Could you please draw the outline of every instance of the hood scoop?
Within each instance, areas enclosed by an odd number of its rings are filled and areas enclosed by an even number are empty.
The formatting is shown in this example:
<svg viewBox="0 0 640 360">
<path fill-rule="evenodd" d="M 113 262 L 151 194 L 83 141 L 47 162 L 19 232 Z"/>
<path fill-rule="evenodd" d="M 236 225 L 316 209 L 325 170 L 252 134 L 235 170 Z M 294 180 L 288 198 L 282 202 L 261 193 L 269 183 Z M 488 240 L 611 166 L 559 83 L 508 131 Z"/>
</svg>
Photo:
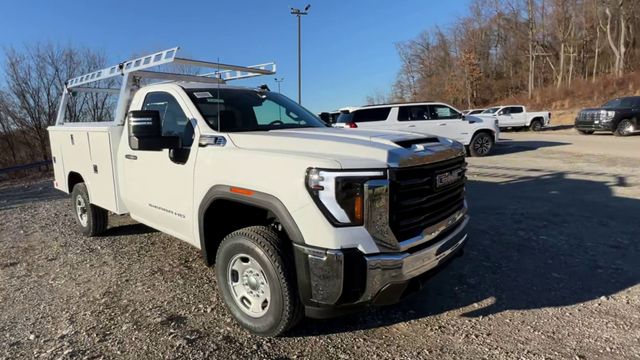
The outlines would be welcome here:
<svg viewBox="0 0 640 360">
<path fill-rule="evenodd" d="M 421 138 L 405 140 L 395 141 L 394 143 L 402 147 L 407 149 L 411 149 L 416 145 L 435 143 L 439 143 L 439 139 L 435 137 L 431 137 L 429 138 Z"/>
</svg>

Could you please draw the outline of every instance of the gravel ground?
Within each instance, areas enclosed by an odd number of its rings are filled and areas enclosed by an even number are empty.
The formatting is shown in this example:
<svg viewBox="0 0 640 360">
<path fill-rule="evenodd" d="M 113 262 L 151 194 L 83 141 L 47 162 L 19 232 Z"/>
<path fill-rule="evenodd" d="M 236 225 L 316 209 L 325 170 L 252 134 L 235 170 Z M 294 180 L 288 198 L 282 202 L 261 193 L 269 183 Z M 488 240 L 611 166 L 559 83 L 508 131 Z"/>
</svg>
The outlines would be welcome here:
<svg viewBox="0 0 640 360">
<path fill-rule="evenodd" d="M 110 216 L 111 227 L 102 237 L 85 239 L 76 230 L 68 198 L 52 190 L 48 181 L 0 188 L 0 358 L 63 358 L 218 358 L 223 359 L 368 358 L 607 359 L 640 359 L 640 181 L 639 158 L 578 152 L 585 138 L 568 133 L 550 134 L 505 133 L 496 156 L 470 160 L 468 195 L 471 211 L 470 239 L 464 255 L 433 279 L 425 289 L 399 304 L 328 321 L 306 320 L 286 337 L 270 339 L 251 336 L 236 325 L 224 308 L 217 293 L 213 269 L 205 268 L 195 248 L 121 216 Z M 640 137 L 626 138 L 624 144 L 611 136 L 597 140 L 609 147 L 629 146 L 638 149 Z"/>
</svg>

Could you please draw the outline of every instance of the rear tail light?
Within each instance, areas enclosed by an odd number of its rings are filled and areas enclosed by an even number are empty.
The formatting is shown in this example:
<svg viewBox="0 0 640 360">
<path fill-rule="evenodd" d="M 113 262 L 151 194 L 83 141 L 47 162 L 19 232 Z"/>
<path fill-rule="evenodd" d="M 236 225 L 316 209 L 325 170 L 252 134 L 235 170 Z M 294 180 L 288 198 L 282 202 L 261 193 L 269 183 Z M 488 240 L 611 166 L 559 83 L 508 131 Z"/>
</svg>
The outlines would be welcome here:
<svg viewBox="0 0 640 360">
<path fill-rule="evenodd" d="M 347 122 L 346 124 L 345 122 L 345 127 L 348 128 L 356 128 L 358 127 L 356 123 L 352 122 Z"/>
</svg>

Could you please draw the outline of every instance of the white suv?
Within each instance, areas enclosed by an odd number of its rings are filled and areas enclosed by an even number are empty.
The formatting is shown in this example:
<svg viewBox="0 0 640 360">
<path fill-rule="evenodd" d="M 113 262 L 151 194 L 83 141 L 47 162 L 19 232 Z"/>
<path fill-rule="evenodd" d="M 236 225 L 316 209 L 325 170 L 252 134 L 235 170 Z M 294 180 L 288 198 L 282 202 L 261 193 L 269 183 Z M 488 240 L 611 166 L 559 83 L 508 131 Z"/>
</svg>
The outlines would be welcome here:
<svg viewBox="0 0 640 360">
<path fill-rule="evenodd" d="M 466 116 L 456 109 L 444 103 L 429 102 L 411 103 L 376 105 L 357 108 L 343 108 L 334 127 L 395 130 L 416 132 L 430 134 L 449 138 L 462 143 L 466 146 L 470 155 L 475 156 L 484 156 L 490 153 L 494 144 L 499 140 L 499 129 L 496 118 L 486 117 Z"/>
</svg>

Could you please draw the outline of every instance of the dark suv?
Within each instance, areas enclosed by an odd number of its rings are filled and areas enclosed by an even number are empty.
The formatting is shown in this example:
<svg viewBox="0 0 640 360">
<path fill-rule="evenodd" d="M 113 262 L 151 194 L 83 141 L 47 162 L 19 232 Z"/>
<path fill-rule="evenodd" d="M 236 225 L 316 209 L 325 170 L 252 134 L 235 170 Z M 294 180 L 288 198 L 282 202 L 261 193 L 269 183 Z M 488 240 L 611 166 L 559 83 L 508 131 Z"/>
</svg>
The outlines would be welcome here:
<svg viewBox="0 0 640 360">
<path fill-rule="evenodd" d="M 633 96 L 631 97 L 623 97 L 614 99 L 607 102 L 600 108 L 583 109 L 578 114 L 575 120 L 575 126 L 578 132 L 585 135 L 594 133 L 594 131 L 612 131 L 615 136 L 628 136 L 640 127 L 640 96 Z"/>
</svg>

